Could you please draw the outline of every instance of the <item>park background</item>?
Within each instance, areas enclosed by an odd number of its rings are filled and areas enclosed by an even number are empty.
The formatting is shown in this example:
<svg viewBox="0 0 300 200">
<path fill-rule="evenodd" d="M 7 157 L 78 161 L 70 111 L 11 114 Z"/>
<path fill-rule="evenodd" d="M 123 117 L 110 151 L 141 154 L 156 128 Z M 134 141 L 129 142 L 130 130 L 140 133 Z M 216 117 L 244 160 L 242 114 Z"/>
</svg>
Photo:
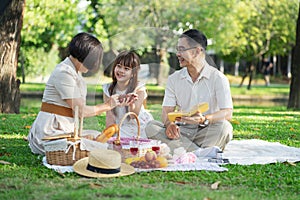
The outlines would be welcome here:
<svg viewBox="0 0 300 200">
<path fill-rule="evenodd" d="M 109 67 L 117 51 L 128 49 L 135 50 L 151 71 L 147 76 L 149 95 L 162 97 L 166 76 L 179 68 L 174 57 L 177 35 L 190 28 L 200 29 L 208 36 L 210 43 L 208 51 L 217 66 L 229 79 L 234 100 L 234 114 L 232 122 L 234 129 L 234 139 L 259 139 L 300 148 L 300 113 L 295 106 L 287 110 L 291 89 L 296 93 L 300 91 L 299 84 L 292 88 L 293 78 L 299 80 L 299 66 L 295 62 L 295 47 L 300 45 L 296 38 L 299 7 L 299 0 L 236 0 L 205 0 L 157 1 L 93 0 L 89 1 L 73 0 L 56 1 L 42 0 L 1 0 L 1 35 L 0 56 L 1 98 L 5 100 L 9 99 L 15 105 L 12 98 L 5 98 L 12 94 L 7 88 L 14 88 L 17 78 L 21 81 L 20 89 L 21 101 L 18 114 L 8 114 L 2 110 L 0 124 L 0 199 L 177 199 L 298 199 L 300 194 L 299 163 L 279 163 L 247 166 L 235 165 L 227 165 L 228 172 L 220 173 L 204 171 L 178 172 L 171 173 L 157 172 L 136 174 L 132 176 L 110 179 L 87 179 L 73 173 L 61 174 L 42 166 L 42 157 L 32 154 L 25 139 L 40 107 L 40 99 L 49 74 L 58 62 L 65 57 L 67 44 L 77 32 L 86 31 L 95 35 L 103 42 L 105 51 L 102 68 L 96 75 L 88 74 L 84 75 L 89 84 L 92 104 L 101 100 L 101 83 L 109 81 Z M 265 87 L 260 69 L 262 57 L 267 57 L 274 62 L 270 87 Z M 246 86 L 238 87 L 246 67 L 252 62 L 257 64 L 252 89 L 248 90 Z M 85 126 L 103 131 L 105 124 L 105 114 L 85 121 Z M 148 102 L 147 108 L 156 119 L 160 118 L 161 104 Z M 23 16 L 20 31 L 13 32 L 4 19 L 16 20 Z M 11 74 L 7 85 L 3 74 Z M 4 45 L 7 40 L 9 45 Z"/>
<path fill-rule="evenodd" d="M 148 64 L 151 79 L 146 81 L 162 87 L 165 83 L 167 76 L 179 68 L 175 48 L 178 36 L 185 30 L 192 28 L 199 29 L 207 35 L 209 43 L 207 53 L 210 59 L 218 69 L 230 77 L 243 75 L 251 64 L 255 65 L 254 78 L 262 78 L 262 58 L 267 58 L 273 63 L 272 78 L 278 81 L 290 84 L 290 92 L 287 108 L 299 109 L 300 93 L 298 85 L 300 80 L 299 66 L 300 60 L 297 56 L 296 40 L 297 16 L 299 9 L 299 0 L 265 1 L 238 0 L 238 1 L 225 0 L 157 1 L 135 0 L 131 1 L 103 0 L 66 0 L 59 3 L 45 0 L 37 1 L 32 0 L 22 1 L 14 1 L 4 0 L 1 9 L 3 25 L 1 31 L 3 42 L 0 47 L 0 51 L 3 55 L 1 63 L 1 112 L 7 113 L 18 113 L 19 100 L 18 96 L 20 83 L 37 82 L 46 82 L 56 64 L 67 56 L 67 44 L 75 34 L 82 31 L 90 32 L 103 42 L 104 53 L 102 66 L 94 84 L 101 84 L 110 73 L 112 62 L 118 52 L 125 49 L 135 50 L 140 56 L 143 64 Z M 93 74 L 83 74 L 87 77 Z M 230 81 L 237 79 L 231 77 Z M 4 41 L 9 42 L 6 46 Z M 14 38 L 15 42 L 9 38 Z M 17 23 L 13 26 L 13 22 Z"/>
</svg>

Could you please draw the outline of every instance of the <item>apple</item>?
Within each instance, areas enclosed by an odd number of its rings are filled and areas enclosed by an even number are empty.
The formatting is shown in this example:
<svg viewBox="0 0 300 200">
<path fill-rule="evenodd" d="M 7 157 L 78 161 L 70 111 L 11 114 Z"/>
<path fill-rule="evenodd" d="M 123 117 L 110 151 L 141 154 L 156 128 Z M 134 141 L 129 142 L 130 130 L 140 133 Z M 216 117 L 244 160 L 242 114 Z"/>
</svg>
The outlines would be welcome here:
<svg viewBox="0 0 300 200">
<path fill-rule="evenodd" d="M 155 152 L 151 150 L 152 151 L 147 151 L 145 155 L 145 160 L 149 162 L 153 160 L 156 160 L 157 156 Z"/>
</svg>

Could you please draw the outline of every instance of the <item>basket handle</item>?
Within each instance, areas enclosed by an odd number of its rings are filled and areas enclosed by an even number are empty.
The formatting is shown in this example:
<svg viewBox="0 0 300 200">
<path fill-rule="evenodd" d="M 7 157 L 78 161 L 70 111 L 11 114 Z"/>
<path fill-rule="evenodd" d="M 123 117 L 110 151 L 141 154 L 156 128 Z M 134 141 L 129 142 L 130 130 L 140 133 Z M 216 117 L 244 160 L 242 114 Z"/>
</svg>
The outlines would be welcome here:
<svg viewBox="0 0 300 200">
<path fill-rule="evenodd" d="M 74 140 L 78 140 L 81 136 L 83 127 L 83 116 L 79 117 L 79 107 L 77 106 L 75 106 L 74 122 Z"/>
<path fill-rule="evenodd" d="M 116 141 L 120 142 L 120 130 L 122 125 L 124 121 L 127 117 L 127 116 L 132 115 L 133 115 L 137 123 L 138 132 L 137 135 L 136 140 L 139 140 L 140 136 L 140 122 L 137 115 L 133 112 L 127 112 L 120 121 L 119 125 L 119 129 L 118 129 Z"/>
<path fill-rule="evenodd" d="M 74 139 L 77 138 L 78 138 L 79 123 L 79 115 L 78 117 L 79 110 L 78 106 L 75 106 L 74 119 Z"/>
</svg>

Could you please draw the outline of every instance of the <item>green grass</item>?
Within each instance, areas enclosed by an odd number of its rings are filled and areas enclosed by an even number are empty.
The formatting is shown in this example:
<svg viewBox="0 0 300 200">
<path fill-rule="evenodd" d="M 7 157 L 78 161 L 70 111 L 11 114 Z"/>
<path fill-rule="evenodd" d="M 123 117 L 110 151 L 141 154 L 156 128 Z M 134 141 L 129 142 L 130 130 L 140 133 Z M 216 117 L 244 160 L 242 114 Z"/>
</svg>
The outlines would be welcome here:
<svg viewBox="0 0 300 200">
<path fill-rule="evenodd" d="M 300 167 L 299 163 L 294 164 L 282 163 L 263 165 L 242 166 L 238 165 L 226 165 L 229 171 L 220 173 L 204 171 L 180 172 L 162 172 L 140 173 L 125 177 L 106 179 L 91 179 L 82 177 L 74 173 L 60 174 L 43 166 L 41 162 L 42 157 L 32 154 L 28 146 L 28 142 L 23 139 L 28 133 L 29 129 L 37 114 L 40 103 L 22 105 L 20 114 L 0 114 L 0 160 L 11 164 L 0 164 L 0 199 L 35 199 L 39 200 L 48 199 L 165 199 L 225 199 L 279 199 L 299 199 L 300 184 L 299 175 Z M 300 117 L 300 112 L 289 111 L 284 107 L 235 106 L 233 119 L 234 133 L 234 139 L 247 139 L 254 138 L 277 142 L 291 146 L 300 147 L 299 121 Z M 100 130 L 104 128 L 105 115 L 87 119 L 84 126 Z M 147 106 L 156 119 L 160 118 L 161 105 L 157 104 Z M 212 190 L 210 186 L 217 181 L 221 182 L 217 190 Z"/>
<path fill-rule="evenodd" d="M 245 86 L 241 88 L 237 86 L 231 86 L 231 92 L 233 96 L 236 95 L 240 95 L 259 96 L 261 97 L 266 96 L 283 96 L 288 97 L 289 95 L 290 86 L 286 84 L 275 84 L 268 87 L 267 87 L 260 85 L 253 85 L 249 91 Z"/>
<path fill-rule="evenodd" d="M 45 88 L 45 84 L 43 83 L 24 83 L 26 84 L 21 84 L 20 87 L 21 92 L 43 92 Z M 102 92 L 102 88 L 101 85 L 88 85 L 88 91 L 91 92 Z"/>
<path fill-rule="evenodd" d="M 233 84 L 231 86 L 231 92 L 233 96 L 238 95 L 261 96 L 259 97 L 266 96 L 281 96 L 288 97 L 290 88 L 291 87 L 287 84 L 274 84 L 268 87 L 266 87 L 262 85 L 253 85 L 251 90 L 247 90 L 246 86 L 240 87 L 242 88 L 235 86 L 237 85 Z M 41 92 L 45 89 L 45 84 L 41 83 L 28 83 L 20 85 L 21 92 Z M 148 84 L 146 87 L 148 92 L 154 94 L 163 94 L 164 92 L 164 87 L 158 86 L 152 84 Z M 88 85 L 88 90 L 89 92 L 93 92 L 102 93 L 102 89 L 101 85 Z"/>
</svg>

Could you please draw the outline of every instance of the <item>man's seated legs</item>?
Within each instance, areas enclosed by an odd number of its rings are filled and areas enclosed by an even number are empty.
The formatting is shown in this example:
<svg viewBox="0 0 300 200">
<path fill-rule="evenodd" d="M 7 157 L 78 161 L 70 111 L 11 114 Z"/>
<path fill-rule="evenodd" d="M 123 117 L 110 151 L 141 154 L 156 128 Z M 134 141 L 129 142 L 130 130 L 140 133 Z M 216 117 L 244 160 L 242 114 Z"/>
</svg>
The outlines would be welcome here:
<svg viewBox="0 0 300 200">
<path fill-rule="evenodd" d="M 165 127 L 161 122 L 153 120 L 153 121 L 149 122 L 145 130 L 148 138 L 158 140 L 160 140 L 168 145 L 172 151 L 179 147 L 184 147 L 188 151 L 194 151 L 200 148 L 204 148 L 209 147 L 216 146 L 220 147 L 220 149 L 224 150 L 225 146 L 232 138 L 233 128 L 229 121 L 225 121 L 212 124 L 205 128 L 202 128 L 194 125 L 190 125 L 180 126 L 181 137 L 177 140 L 172 140 L 168 138 L 165 133 Z"/>
<path fill-rule="evenodd" d="M 200 147 L 203 148 L 214 146 L 218 146 L 220 149 L 224 150 L 227 143 L 232 139 L 233 135 L 233 128 L 231 124 L 231 123 L 226 120 L 223 121 L 212 124 L 211 123 L 208 127 L 201 129 L 200 127 L 193 141 L 196 144 Z"/>
<path fill-rule="evenodd" d="M 181 135 L 180 139 L 177 139 L 173 140 L 166 137 L 165 130 L 166 130 L 164 126 L 161 122 L 154 120 L 148 123 L 145 129 L 147 136 L 150 139 L 161 140 L 162 142 L 167 144 L 170 148 L 173 153 L 173 150 L 179 147 L 183 147 L 188 151 L 193 151 L 199 148 L 197 145 L 192 142 L 189 138 L 184 136 L 185 135 Z"/>
</svg>

